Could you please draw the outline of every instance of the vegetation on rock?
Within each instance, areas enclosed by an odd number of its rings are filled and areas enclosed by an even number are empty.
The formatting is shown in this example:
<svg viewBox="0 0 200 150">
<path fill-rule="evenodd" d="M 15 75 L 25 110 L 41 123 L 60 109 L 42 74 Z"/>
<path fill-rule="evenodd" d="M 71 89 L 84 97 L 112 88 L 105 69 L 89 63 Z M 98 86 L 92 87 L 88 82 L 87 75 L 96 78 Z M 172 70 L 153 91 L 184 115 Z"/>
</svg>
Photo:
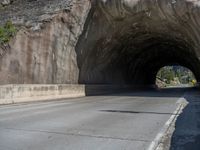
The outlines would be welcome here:
<svg viewBox="0 0 200 150">
<path fill-rule="evenodd" d="M 4 26 L 0 26 L 0 45 L 8 43 L 12 37 L 16 34 L 17 30 L 16 28 L 11 21 L 7 21 L 5 25 Z"/>
</svg>

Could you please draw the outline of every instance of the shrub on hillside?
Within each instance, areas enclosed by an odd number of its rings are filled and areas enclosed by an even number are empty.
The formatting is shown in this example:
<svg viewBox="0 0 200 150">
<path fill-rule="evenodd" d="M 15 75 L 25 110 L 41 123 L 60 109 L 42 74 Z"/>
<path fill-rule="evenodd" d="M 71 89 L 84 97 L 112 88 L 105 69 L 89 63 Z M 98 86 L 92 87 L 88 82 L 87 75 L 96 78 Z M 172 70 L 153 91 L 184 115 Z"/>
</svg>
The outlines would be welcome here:
<svg viewBox="0 0 200 150">
<path fill-rule="evenodd" d="M 0 44 L 4 44 L 9 42 L 11 38 L 15 35 L 17 31 L 15 27 L 12 23 L 13 22 L 9 21 L 3 26 L 0 26 Z"/>
</svg>

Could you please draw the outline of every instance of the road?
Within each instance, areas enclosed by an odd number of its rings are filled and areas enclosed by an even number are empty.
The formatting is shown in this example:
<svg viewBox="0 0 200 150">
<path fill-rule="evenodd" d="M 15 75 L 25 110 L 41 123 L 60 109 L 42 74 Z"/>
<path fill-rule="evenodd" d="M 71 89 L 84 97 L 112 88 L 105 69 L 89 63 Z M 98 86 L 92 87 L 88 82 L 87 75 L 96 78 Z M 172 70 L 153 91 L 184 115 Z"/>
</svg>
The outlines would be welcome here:
<svg viewBox="0 0 200 150">
<path fill-rule="evenodd" d="M 183 111 L 178 117 L 175 124 L 175 130 L 172 135 L 171 141 L 171 145 L 170 150 L 199 150 L 200 148 L 200 93 L 200 89 L 195 89 L 197 90 L 192 89 L 194 90 L 189 90 L 184 96 L 184 98 L 187 102 L 187 104 Z"/>
<path fill-rule="evenodd" d="M 185 92 L 185 90 L 173 89 L 174 90 L 155 91 L 151 90 L 141 91 L 136 91 L 131 93 L 96 96 L 45 102 L 29 103 L 9 105 L 0 106 L 0 150 L 144 150 L 148 149 L 152 142 L 160 132 L 165 124 L 173 114 L 178 105 L 177 103 L 179 99 Z"/>
</svg>

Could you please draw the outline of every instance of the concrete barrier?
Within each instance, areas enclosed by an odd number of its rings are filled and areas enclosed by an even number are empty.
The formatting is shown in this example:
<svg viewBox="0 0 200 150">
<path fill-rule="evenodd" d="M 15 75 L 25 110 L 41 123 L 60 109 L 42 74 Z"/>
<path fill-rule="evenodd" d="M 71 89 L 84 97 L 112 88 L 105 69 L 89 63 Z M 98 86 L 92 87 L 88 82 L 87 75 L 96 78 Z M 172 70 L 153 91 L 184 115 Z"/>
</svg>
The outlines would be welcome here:
<svg viewBox="0 0 200 150">
<path fill-rule="evenodd" d="M 0 86 L 0 104 L 8 104 L 21 102 L 38 101 L 50 100 L 55 99 L 68 98 L 77 97 L 81 97 L 85 96 L 85 86 L 83 85 L 65 85 L 67 84 L 59 85 L 44 85 L 36 84 L 34 85 L 26 84 L 24 85 L 6 85 Z"/>
<path fill-rule="evenodd" d="M 131 90 L 135 87 L 128 85 L 94 85 L 64 84 L 49 84 L 45 85 L 37 84 L 14 84 L 12 85 L 4 85 L 0 86 L 0 104 L 9 104 L 22 102 L 43 101 L 57 99 L 70 98 L 87 96 L 96 95 L 108 94 L 112 93 L 128 91 L 129 90 Z"/>
</svg>

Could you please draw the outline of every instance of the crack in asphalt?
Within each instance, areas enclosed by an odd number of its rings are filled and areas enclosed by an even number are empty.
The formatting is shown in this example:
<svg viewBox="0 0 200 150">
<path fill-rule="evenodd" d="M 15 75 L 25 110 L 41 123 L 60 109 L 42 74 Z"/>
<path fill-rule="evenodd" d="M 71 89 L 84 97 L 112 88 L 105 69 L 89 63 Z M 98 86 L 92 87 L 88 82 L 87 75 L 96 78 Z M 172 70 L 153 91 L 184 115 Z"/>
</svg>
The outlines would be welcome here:
<svg viewBox="0 0 200 150">
<path fill-rule="evenodd" d="M 131 111 L 117 110 L 100 110 L 100 111 L 105 112 L 109 112 L 113 113 L 111 112 L 116 113 L 127 113 L 140 114 L 140 113 L 143 114 L 152 114 L 165 115 L 179 115 L 177 114 L 172 113 L 160 112 L 150 112 L 146 111 L 148 112 L 138 111 Z"/>
</svg>

